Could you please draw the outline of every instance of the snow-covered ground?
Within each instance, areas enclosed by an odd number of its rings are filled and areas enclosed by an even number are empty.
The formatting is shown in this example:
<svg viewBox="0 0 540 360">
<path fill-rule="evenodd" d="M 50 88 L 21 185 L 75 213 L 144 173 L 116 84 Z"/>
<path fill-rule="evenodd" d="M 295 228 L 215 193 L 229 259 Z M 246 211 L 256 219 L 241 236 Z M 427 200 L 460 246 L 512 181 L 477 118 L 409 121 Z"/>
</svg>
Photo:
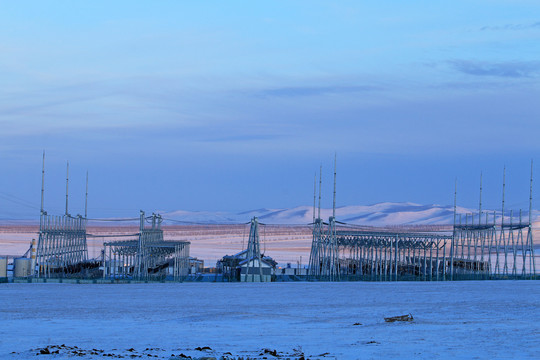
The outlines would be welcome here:
<svg viewBox="0 0 540 360">
<path fill-rule="evenodd" d="M 0 284 L 0 319 L 2 326 L 0 341 L 0 359 L 36 358 L 39 348 L 66 344 L 59 351 L 59 355 L 42 355 L 56 359 L 73 358 L 73 351 L 86 354 L 87 359 L 104 359 L 103 354 L 136 358 L 150 354 L 162 359 L 179 358 L 180 354 L 199 357 L 228 355 L 232 357 L 276 358 L 269 352 L 298 359 L 303 352 L 307 358 L 332 359 L 431 358 L 466 359 L 537 359 L 540 352 L 540 281 L 470 281 L 466 282 L 334 283 L 276 283 L 254 284 L 201 283 L 104 285 L 48 284 Z M 385 323 L 384 317 L 409 313 L 414 316 L 414 321 L 405 323 Z M 199 351 L 196 347 L 212 349 Z"/>
</svg>

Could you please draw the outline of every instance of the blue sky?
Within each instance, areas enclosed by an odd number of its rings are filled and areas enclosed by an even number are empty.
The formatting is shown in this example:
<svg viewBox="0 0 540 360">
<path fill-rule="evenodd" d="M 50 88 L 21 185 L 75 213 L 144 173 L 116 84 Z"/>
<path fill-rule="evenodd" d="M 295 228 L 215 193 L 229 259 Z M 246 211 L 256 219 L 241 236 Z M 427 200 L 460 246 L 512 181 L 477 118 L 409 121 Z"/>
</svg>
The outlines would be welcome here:
<svg viewBox="0 0 540 360">
<path fill-rule="evenodd" d="M 540 15 L 540 6 L 534 1 L 453 1 L 377 2 L 275 1 L 261 2 L 107 1 L 0 1 L 0 166 L 0 218 L 34 218 L 39 210 L 42 150 L 47 153 L 46 206 L 50 212 L 63 212 L 66 160 L 70 160 L 72 213 L 83 212 L 85 172 L 90 171 L 90 216 L 136 216 L 139 210 L 240 210 L 308 205 L 312 202 L 314 174 L 323 163 L 325 204 L 331 206 L 331 171 L 334 152 L 338 158 L 338 205 L 347 205 L 394 201 L 449 204 L 453 201 L 454 180 L 457 176 L 460 205 L 477 206 L 480 171 L 484 172 L 485 206 L 499 208 L 503 165 L 507 166 L 509 202 L 517 207 L 527 208 L 530 159 L 540 175 Z"/>
</svg>

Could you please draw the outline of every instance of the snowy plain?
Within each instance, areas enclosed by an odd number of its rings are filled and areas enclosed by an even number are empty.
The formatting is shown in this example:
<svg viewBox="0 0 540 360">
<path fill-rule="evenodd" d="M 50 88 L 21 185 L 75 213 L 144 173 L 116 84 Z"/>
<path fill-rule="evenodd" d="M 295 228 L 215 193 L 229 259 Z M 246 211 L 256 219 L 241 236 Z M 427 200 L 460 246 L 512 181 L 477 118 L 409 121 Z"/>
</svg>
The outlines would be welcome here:
<svg viewBox="0 0 540 360">
<path fill-rule="evenodd" d="M 377 359 L 384 358 L 427 359 L 538 359 L 540 352 L 540 281 L 470 281 L 466 282 L 419 282 L 377 283 L 359 282 L 337 283 L 186 283 L 99 285 L 93 284 L 0 284 L 0 359 L 31 359 L 36 358 L 73 359 L 75 354 L 63 350 L 57 355 L 37 355 L 39 348 L 63 344 L 87 351 L 85 359 L 103 359 L 103 353 L 133 358 L 150 354 L 161 359 L 179 359 L 180 354 L 196 357 L 277 358 L 262 349 L 274 350 L 285 358 L 300 358 L 301 354 L 310 359 Z M 414 315 L 414 321 L 405 323 L 386 323 L 384 317 L 408 314 Z M 90 349 L 104 350 L 91 356 Z M 196 347 L 212 349 L 200 351 Z"/>
</svg>

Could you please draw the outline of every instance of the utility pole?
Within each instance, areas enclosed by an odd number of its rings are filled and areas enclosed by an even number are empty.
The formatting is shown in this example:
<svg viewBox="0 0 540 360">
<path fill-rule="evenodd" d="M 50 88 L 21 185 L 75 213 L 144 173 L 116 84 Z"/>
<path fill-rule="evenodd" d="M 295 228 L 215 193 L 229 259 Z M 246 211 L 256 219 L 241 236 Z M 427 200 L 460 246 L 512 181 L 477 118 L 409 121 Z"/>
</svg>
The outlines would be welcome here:
<svg viewBox="0 0 540 360">
<path fill-rule="evenodd" d="M 88 170 L 86 173 L 86 186 L 85 203 L 85 214 L 84 216 L 86 220 L 87 218 L 87 211 L 88 195 Z"/>
<path fill-rule="evenodd" d="M 68 194 L 69 176 L 69 161 L 67 162 L 66 175 L 66 201 L 65 216 L 67 216 L 69 215 L 68 210 Z"/>
<path fill-rule="evenodd" d="M 319 191 L 318 208 L 318 219 L 321 219 L 321 197 L 322 179 L 322 163 L 320 166 L 319 187 Z"/>
<path fill-rule="evenodd" d="M 314 194 L 313 211 L 313 226 L 315 226 L 315 218 L 316 200 L 316 174 L 315 172 L 314 181 Z"/>
<path fill-rule="evenodd" d="M 480 178 L 480 191 L 479 208 L 479 223 L 477 224 L 481 225 L 482 211 L 482 173 L 481 171 Z"/>
<path fill-rule="evenodd" d="M 41 207 L 40 211 L 42 215 L 44 212 L 44 188 L 45 170 L 45 151 L 43 151 L 42 170 L 42 177 L 41 196 Z"/>
</svg>

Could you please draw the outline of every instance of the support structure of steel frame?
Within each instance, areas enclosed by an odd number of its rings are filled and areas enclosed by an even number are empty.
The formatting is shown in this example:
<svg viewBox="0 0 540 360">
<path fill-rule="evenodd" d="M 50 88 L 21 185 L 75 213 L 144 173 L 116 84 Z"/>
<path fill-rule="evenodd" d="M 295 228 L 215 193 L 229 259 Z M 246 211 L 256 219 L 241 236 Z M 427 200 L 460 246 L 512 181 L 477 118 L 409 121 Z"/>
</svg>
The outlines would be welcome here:
<svg viewBox="0 0 540 360">
<path fill-rule="evenodd" d="M 246 258 L 247 263 L 246 266 L 246 274 L 241 274 L 241 278 L 240 280 L 245 282 L 249 281 L 254 282 L 256 278 L 255 275 L 256 271 L 259 275 L 258 279 L 261 283 L 263 280 L 262 261 L 262 257 L 260 249 L 260 245 L 259 232 L 258 228 L 259 224 L 257 217 L 253 217 L 251 221 L 249 238 L 247 247 Z M 256 258 L 258 262 L 258 267 L 250 266 Z"/>
<path fill-rule="evenodd" d="M 536 278 L 536 268 L 534 250 L 532 223 L 533 162 L 531 162 L 528 222 L 523 221 L 522 210 L 520 210 L 517 219 L 511 209 L 508 220 L 505 206 L 506 166 L 503 171 L 502 196 L 502 206 L 500 214 L 500 222 L 497 221 L 497 213 L 482 212 L 482 174 L 480 178 L 480 196 L 478 213 L 459 215 L 459 222 L 456 217 L 456 199 L 457 185 L 454 195 L 454 223 L 453 240 L 451 250 L 453 256 L 451 261 L 452 279 L 517 278 Z"/>
<path fill-rule="evenodd" d="M 104 243 L 103 262 L 103 278 L 145 280 L 163 280 L 166 276 L 167 269 L 172 267 L 172 275 L 173 281 L 181 281 L 187 276 L 189 268 L 189 251 L 190 243 L 186 241 L 165 241 L 163 237 L 163 231 L 161 227 L 162 219 L 160 215 L 152 214 L 151 218 L 151 227 L 145 227 L 145 219 L 144 212 L 140 212 L 140 229 L 136 240 L 116 241 Z"/>
<path fill-rule="evenodd" d="M 80 271 L 79 265 L 88 260 L 87 236 L 86 230 L 87 218 L 81 216 L 73 217 L 68 213 L 69 169 L 69 163 L 67 163 L 66 174 L 66 203 L 65 214 L 61 216 L 48 215 L 44 208 L 45 172 L 45 152 L 43 152 L 41 195 L 39 237 L 36 252 L 35 264 L 32 261 L 32 274 L 39 277 L 51 278 L 52 277 L 62 277 L 74 274 Z"/>
<path fill-rule="evenodd" d="M 406 280 L 444 280 L 449 270 L 446 254 L 446 246 L 451 243 L 452 235 L 382 232 L 374 232 L 343 230 L 335 230 L 335 221 L 330 220 L 330 224 L 326 231 L 317 230 L 314 234 L 311 254 L 310 258 L 309 279 L 330 281 L 353 280 L 389 281 Z M 320 220 L 315 223 L 320 224 Z"/>
<path fill-rule="evenodd" d="M 502 212 L 498 223 L 496 212 L 490 213 L 482 211 L 482 175 L 480 175 L 480 197 L 478 213 L 461 215 L 457 216 L 457 180 L 454 195 L 454 223 L 452 233 L 447 235 L 432 233 L 380 232 L 336 230 L 335 207 L 336 172 L 334 164 L 334 191 L 333 214 L 326 225 L 321 219 L 320 211 L 321 197 L 321 180 L 319 180 L 319 209 L 317 219 L 315 215 L 316 178 L 314 185 L 313 220 L 313 235 L 308 274 L 310 280 L 338 281 L 343 280 L 375 280 L 379 281 L 400 280 L 430 280 L 489 279 L 518 278 L 523 279 L 536 278 L 536 269 L 532 225 L 532 200 L 533 166 L 531 161 L 531 168 L 528 222 L 524 222 L 521 209 L 517 221 L 512 210 L 509 219 L 505 219 L 505 188 L 506 168 L 503 175 Z"/>
<path fill-rule="evenodd" d="M 308 277 L 314 279 L 332 281 L 339 281 L 341 273 L 340 270 L 340 257 L 338 239 L 338 234 L 336 230 L 336 225 L 334 217 L 330 217 L 328 224 L 323 223 L 320 219 L 316 219 L 313 234 L 313 239 L 310 257 Z"/>
<path fill-rule="evenodd" d="M 363 280 L 382 281 L 415 280 L 435 281 L 473 279 L 528 279 L 536 278 L 536 269 L 532 228 L 529 223 L 523 223 L 521 214 L 517 223 L 511 214 L 508 223 L 496 223 L 496 214 L 485 216 L 485 220 L 478 224 L 473 214 L 467 214 L 464 221 L 461 216 L 451 235 L 427 233 L 389 232 L 375 232 L 351 230 L 337 230 L 331 218 L 328 225 L 316 218 L 314 226 L 308 276 L 310 280 L 336 281 L 343 280 Z"/>
<path fill-rule="evenodd" d="M 500 223 L 496 224 L 496 214 L 485 214 L 485 219 L 479 220 L 481 223 L 475 220 L 475 214 L 466 214 L 464 220 L 460 215 L 459 223 L 455 225 L 454 230 L 453 252 L 454 256 L 453 267 L 453 279 L 518 278 L 534 278 L 536 274 L 532 230 L 532 226 L 528 223 L 523 223 L 521 210 L 518 220 L 516 223 L 512 211 L 507 224 L 502 219 Z"/>
<path fill-rule="evenodd" d="M 39 277 L 62 277 L 71 272 L 70 268 L 78 264 L 88 260 L 88 254 L 86 232 L 86 219 L 81 216 L 76 217 L 72 217 L 68 215 L 60 216 L 47 215 L 47 212 L 42 212 L 40 218 L 39 240 L 37 245 L 36 258 L 37 267 L 36 274 Z"/>
</svg>

